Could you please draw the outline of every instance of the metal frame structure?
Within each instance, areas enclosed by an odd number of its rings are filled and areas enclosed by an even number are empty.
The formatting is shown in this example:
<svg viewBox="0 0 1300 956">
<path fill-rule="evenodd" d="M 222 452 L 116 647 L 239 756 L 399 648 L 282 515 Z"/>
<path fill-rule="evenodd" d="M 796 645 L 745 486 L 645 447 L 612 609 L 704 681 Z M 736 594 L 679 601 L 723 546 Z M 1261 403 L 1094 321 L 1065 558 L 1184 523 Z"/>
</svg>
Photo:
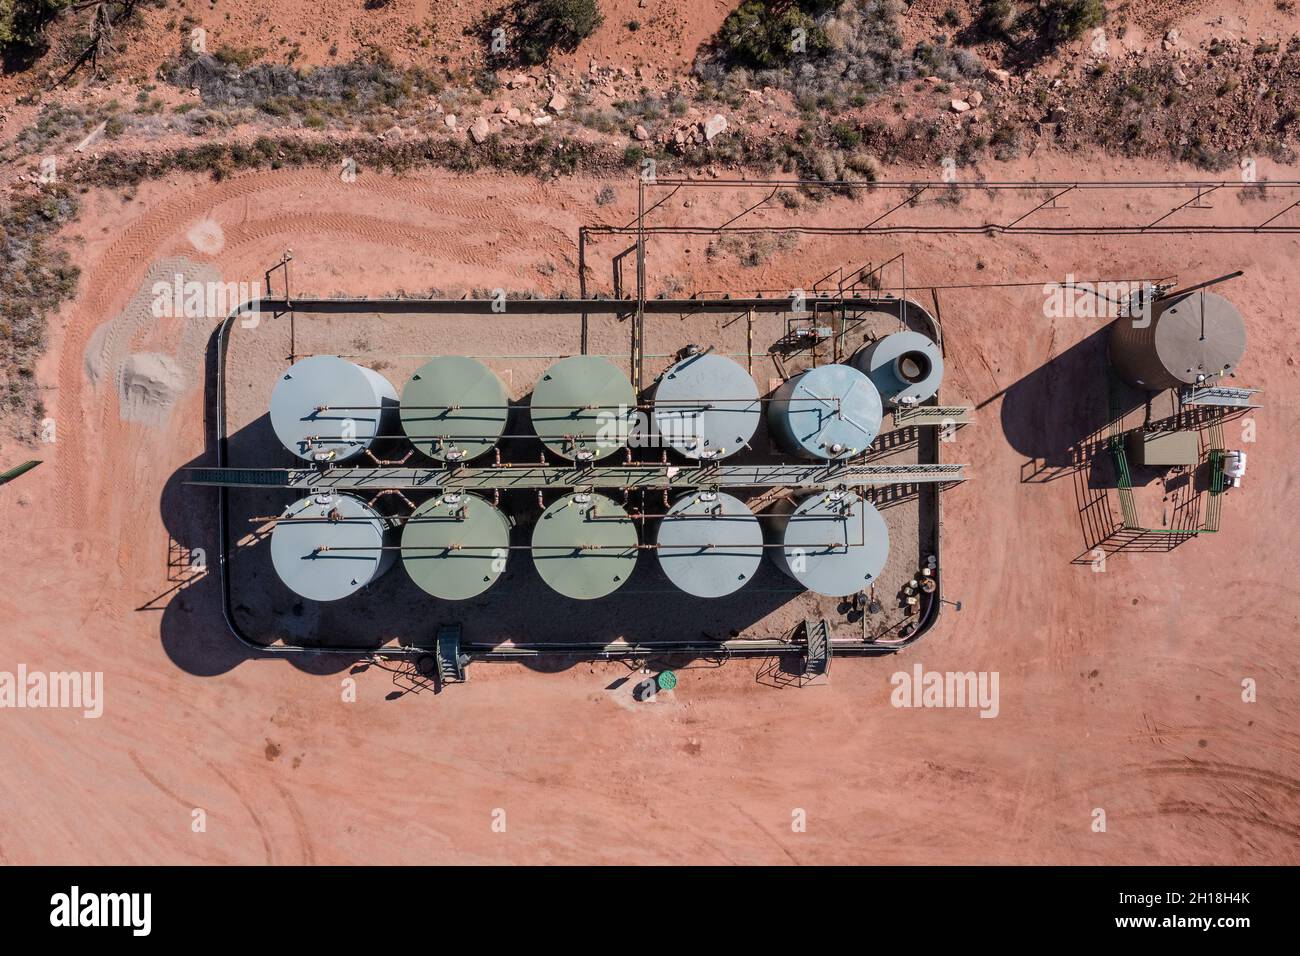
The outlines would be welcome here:
<svg viewBox="0 0 1300 956">
<path fill-rule="evenodd" d="M 1107 366 L 1106 370 L 1110 413 L 1108 447 L 1115 463 L 1117 488 L 1122 518 L 1121 529 L 1126 532 L 1169 536 L 1173 538 L 1187 538 L 1219 532 L 1222 499 L 1225 489 L 1223 466 L 1226 448 L 1222 428 L 1222 417 L 1225 413 L 1220 410 L 1220 417 L 1211 418 L 1206 425 L 1209 443 L 1207 459 L 1210 466 L 1209 499 L 1204 520 L 1192 527 L 1150 527 L 1143 525 L 1139 519 L 1125 441 L 1129 432 L 1122 428 L 1122 408 L 1118 393 L 1119 383 L 1113 369 Z"/>
<path fill-rule="evenodd" d="M 764 180 L 651 178 L 638 179 L 638 219 L 625 227 L 598 226 L 582 228 L 589 234 L 635 234 L 639 240 L 647 234 L 691 235 L 730 232 L 795 232 L 808 235 L 937 234 L 1059 235 L 1121 235 L 1232 233 L 1300 235 L 1300 223 L 1277 224 L 1278 220 L 1300 205 L 1300 181 L 1286 180 L 1240 181 L 1179 181 L 1175 180 L 1129 181 L 897 181 L 776 179 Z M 906 197 L 867 223 L 847 226 L 736 226 L 737 220 L 767 205 L 781 189 L 907 193 Z M 1146 193 L 1195 191 L 1193 198 L 1174 204 L 1154 221 L 1123 223 L 1114 222 L 1058 226 L 1029 224 L 1025 221 L 1039 213 L 1070 208 L 1058 204 L 1063 197 L 1136 190 Z M 956 195 L 969 192 L 1050 194 L 1008 221 L 957 225 L 883 222 L 899 211 L 916 205 L 926 193 Z M 645 226 L 645 217 L 682 188 L 771 188 L 767 197 L 718 226 Z M 1184 210 L 1212 208 L 1201 201 L 1212 193 L 1228 188 L 1251 189 L 1263 196 L 1275 191 L 1294 190 L 1296 194 L 1290 202 L 1262 221 L 1221 224 L 1176 223 L 1167 221 Z M 672 191 L 647 209 L 644 195 L 647 187 L 666 187 Z"/>
<path fill-rule="evenodd" d="M 363 469 L 229 469 L 225 414 L 227 349 L 234 324 L 253 307 L 279 316 L 314 311 L 373 313 L 384 309 L 459 314 L 482 312 L 508 319 L 485 300 L 373 300 L 295 299 L 287 298 L 241 304 L 218 329 L 215 394 L 216 468 L 191 468 L 188 483 L 216 486 L 218 493 L 218 563 L 223 614 L 230 630 L 245 647 L 263 655 L 339 654 L 352 657 L 393 656 L 420 658 L 435 653 L 436 644 L 414 642 L 393 647 L 262 644 L 245 633 L 234 618 L 229 567 L 231 552 L 229 490 L 242 487 L 361 489 L 400 494 L 401 489 L 456 490 L 525 488 L 559 490 L 610 487 L 665 491 L 670 488 L 729 487 L 812 487 L 917 484 L 937 486 L 966 479 L 964 466 L 939 463 L 937 440 L 933 445 L 933 461 L 916 466 L 886 466 L 831 462 L 768 466 L 731 466 L 712 463 L 683 467 L 667 464 L 535 466 L 508 465 L 474 468 L 462 466 L 420 469 L 383 466 Z M 554 655 L 592 659 L 631 659 L 683 655 L 705 659 L 807 652 L 804 645 L 787 638 L 716 641 L 688 640 L 642 644 L 594 642 L 486 643 L 461 640 L 460 653 L 476 660 L 506 660 Z M 633 334 L 640 342 L 645 312 L 693 312 L 755 310 L 787 311 L 786 301 L 760 298 L 745 299 L 702 299 L 641 301 Z M 937 620 L 942 591 L 937 587 L 906 639 L 874 643 L 844 642 L 837 648 L 841 654 L 889 654 L 918 640 Z M 614 299 L 529 300 L 518 313 L 582 313 L 585 341 L 586 313 L 627 311 Z M 850 309 L 885 300 L 859 299 L 830 299 L 828 305 Z M 916 303 L 900 302 L 898 307 L 928 318 L 938 339 L 938 322 Z M 935 494 L 935 550 L 938 555 L 938 498 Z"/>
<path fill-rule="evenodd" d="M 587 312 L 620 311 L 633 317 L 631 361 L 637 393 L 645 392 L 644 342 L 646 312 L 772 309 L 778 302 L 760 297 L 648 301 L 646 277 L 646 242 L 649 235 L 791 232 L 813 235 L 968 234 L 1001 235 L 1106 235 L 1214 233 L 1300 234 L 1300 226 L 1277 223 L 1300 203 L 1296 198 L 1262 222 L 1212 225 L 1170 221 L 1185 210 L 1205 208 L 1204 197 L 1231 186 L 1247 186 L 1264 195 L 1276 190 L 1300 190 L 1300 182 L 1229 183 L 1225 181 L 1085 182 L 897 182 L 781 180 L 638 180 L 637 217 L 627 226 L 585 226 L 579 229 L 579 300 L 529 303 L 528 312 L 574 312 L 582 314 L 581 352 L 587 352 Z M 324 474 L 308 470 L 226 469 L 225 360 L 231 326 L 241 310 L 235 310 L 219 330 L 216 408 L 218 468 L 192 471 L 192 483 L 218 484 L 220 535 L 219 560 L 224 614 L 233 634 L 254 651 L 271 654 L 328 653 L 369 656 L 377 649 L 263 645 L 244 636 L 234 619 L 230 605 L 228 503 L 229 487 L 337 488 L 400 493 L 401 489 L 589 488 L 608 484 L 647 489 L 776 485 L 799 487 L 835 482 L 846 485 L 961 480 L 961 466 L 939 466 L 936 441 L 933 465 L 920 469 L 820 466 L 783 470 L 710 465 L 677 470 L 675 477 L 655 466 L 536 468 L 340 469 Z M 746 215 L 769 204 L 782 188 L 901 193 L 902 199 L 865 224 L 839 227 L 737 225 Z M 459 651 L 477 658 L 523 657 L 554 653 L 602 658 L 622 658 L 681 653 L 703 656 L 789 652 L 801 649 L 788 640 L 599 645 L 585 643 L 499 646 L 462 643 Z M 1151 222 L 1051 225 L 1028 222 L 1060 209 L 1063 198 L 1136 188 L 1145 193 L 1194 190 L 1194 194 Z M 1031 193 L 1038 202 L 1007 221 L 960 225 L 885 222 L 929 194 L 959 195 L 963 192 Z M 717 226 L 647 225 L 647 218 L 682 188 L 766 189 L 765 198 Z M 903 281 L 895 298 L 900 320 L 914 308 L 931 322 L 934 340 L 944 344 L 937 320 L 908 300 L 905 258 L 900 254 L 877 268 L 837 272 L 834 298 L 820 289 L 837 271 L 813 283 L 812 312 L 840 310 L 842 335 L 846 309 L 882 301 L 879 277 L 885 267 L 898 261 Z M 586 248 L 589 235 L 634 235 L 634 245 L 615 260 L 615 300 L 586 298 Z M 288 288 L 288 253 L 266 275 L 279 268 L 284 273 L 285 298 L 257 304 L 289 317 L 292 334 L 297 310 L 374 311 L 374 300 L 292 300 Z M 938 406 L 936 401 L 908 412 L 906 425 L 959 425 L 969 419 L 961 410 Z M 934 624 L 943 600 L 939 586 L 908 640 L 889 646 L 844 647 L 841 652 L 889 652 L 917 639 Z M 428 311 L 497 313 L 491 302 L 454 301 L 418 303 Z M 634 302 L 622 299 L 619 266 L 628 253 L 635 253 L 636 285 Z M 437 645 L 381 649 L 383 654 L 422 655 L 437 652 Z M 671 192 L 647 208 L 647 187 L 666 187 Z M 1223 490 L 1221 472 L 1212 492 Z M 871 298 L 861 296 L 864 282 Z M 399 299 L 408 309 L 417 303 Z"/>
</svg>

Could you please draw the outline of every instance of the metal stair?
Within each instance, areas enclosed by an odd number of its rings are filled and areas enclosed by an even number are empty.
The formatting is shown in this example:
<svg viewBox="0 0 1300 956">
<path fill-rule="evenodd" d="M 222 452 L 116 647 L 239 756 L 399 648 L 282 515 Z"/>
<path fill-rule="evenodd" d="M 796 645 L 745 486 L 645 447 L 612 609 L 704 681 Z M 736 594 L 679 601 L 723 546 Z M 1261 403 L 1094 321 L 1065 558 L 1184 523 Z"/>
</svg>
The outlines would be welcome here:
<svg viewBox="0 0 1300 956">
<path fill-rule="evenodd" d="M 824 682 L 828 677 L 832 655 L 830 637 L 830 626 L 828 620 L 824 619 L 806 619 L 804 623 L 806 646 L 802 678 L 806 682 Z"/>
<path fill-rule="evenodd" d="M 1180 392 L 1180 399 L 1183 405 L 1200 406 L 1213 406 L 1233 408 L 1257 408 L 1261 406 L 1253 401 L 1253 396 L 1259 393 L 1260 389 L 1230 387 L 1226 386 L 1183 386 Z"/>
<path fill-rule="evenodd" d="M 861 470 L 869 470 L 875 484 L 882 485 L 958 482 L 967 480 L 966 465 L 958 463 L 941 463 L 937 464 L 893 465 L 849 465 L 844 467 L 845 474 L 852 475 Z"/>
<path fill-rule="evenodd" d="M 460 651 L 461 629 L 459 624 L 439 625 L 436 639 L 435 652 L 438 679 L 441 686 L 453 683 L 462 683 L 467 680 L 466 667 L 468 656 L 462 656 Z"/>
<path fill-rule="evenodd" d="M 894 410 L 894 423 L 896 427 L 909 426 L 926 426 L 941 427 L 951 424 L 957 426 L 975 423 L 974 410 L 967 406 L 934 406 L 921 405 L 908 408 L 899 407 Z"/>
</svg>

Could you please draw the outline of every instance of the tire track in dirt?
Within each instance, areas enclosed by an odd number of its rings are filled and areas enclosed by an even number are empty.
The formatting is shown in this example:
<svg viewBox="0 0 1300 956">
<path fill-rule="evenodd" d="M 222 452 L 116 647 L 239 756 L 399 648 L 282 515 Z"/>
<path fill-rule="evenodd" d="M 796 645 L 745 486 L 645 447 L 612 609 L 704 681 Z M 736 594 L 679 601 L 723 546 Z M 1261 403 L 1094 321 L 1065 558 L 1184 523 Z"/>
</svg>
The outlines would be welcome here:
<svg viewBox="0 0 1300 956">
<path fill-rule="evenodd" d="M 251 802 L 245 798 L 242 792 L 224 772 L 211 761 L 205 760 L 205 763 L 235 795 L 252 819 L 260 837 L 264 852 L 266 865 L 274 865 L 276 861 L 273 845 L 264 822 Z"/>
<path fill-rule="evenodd" d="M 487 224 L 500 220 L 500 213 L 505 203 L 499 194 L 486 201 L 480 196 L 464 195 L 465 180 L 439 180 L 431 182 L 390 178 L 359 177 L 350 187 L 357 188 L 364 192 L 387 200 L 414 204 L 437 212 L 443 216 L 451 216 L 469 222 Z M 529 196 L 528 191 L 510 189 L 512 184 L 494 183 L 493 188 L 503 191 L 509 189 L 512 195 Z"/>
<path fill-rule="evenodd" d="M 87 382 L 85 355 L 94 335 L 131 296 L 143 277 L 169 246 L 183 241 L 184 232 L 194 221 L 232 202 L 255 200 L 258 195 L 294 191 L 316 194 L 338 191 L 338 176 L 323 170 L 251 171 L 167 198 L 128 225 L 87 270 L 82 292 L 72 305 L 60 346 L 58 414 L 60 449 L 54 472 L 70 522 L 83 522 L 90 502 L 101 498 L 102 482 L 117 474 L 123 426 L 113 413 L 117 395 L 106 381 Z M 469 180 L 431 179 L 417 175 L 406 179 L 370 178 L 356 182 L 366 194 L 408 203 L 413 200 L 439 214 L 438 226 L 423 226 L 391 221 L 386 215 L 331 213 L 291 213 L 228 226 L 226 248 L 306 229 L 325 235 L 346 236 L 381 245 L 426 251 L 456 260 L 498 258 L 501 247 L 528 250 L 555 244 L 571 252 L 577 239 L 541 217 L 519 217 L 523 199 L 535 204 L 537 184 L 524 179 L 516 183 L 491 183 L 492 199 L 476 197 Z M 121 339 L 143 331 L 139 324 L 121 323 L 105 331 L 104 354 L 117 355 L 130 345 Z M 100 466 L 88 475 L 84 467 L 94 447 Z M 489 226 L 498 232 L 489 240 L 467 240 Z"/>
<path fill-rule="evenodd" d="M 268 239 L 280 235 L 309 231 L 323 237 L 345 237 L 382 246 L 398 245 L 411 249 L 428 250 L 445 257 L 457 258 L 466 252 L 476 256 L 493 257 L 493 247 L 505 242 L 523 242 L 529 239 L 521 229 L 499 232 L 495 241 L 454 242 L 455 233 L 403 224 L 380 218 L 356 214 L 336 214 L 292 213 L 258 220 L 232 227 L 227 232 L 228 246 L 237 246 Z"/>
<path fill-rule="evenodd" d="M 301 845 L 303 865 L 312 866 L 316 864 L 315 850 L 306 821 L 299 806 L 287 788 L 278 781 L 273 781 L 278 792 L 287 805 L 294 824 L 296 834 Z"/>
<path fill-rule="evenodd" d="M 255 193 L 273 181 L 272 173 L 249 173 L 166 199 L 127 226 L 89 270 L 83 290 L 70 307 L 70 317 L 60 344 L 58 417 L 60 450 L 55 471 L 69 521 L 83 522 L 89 497 L 83 472 L 91 437 L 85 430 L 93 419 L 93 410 L 86 407 L 84 357 L 91 335 L 108 317 L 119 298 L 129 298 L 136 279 L 147 270 L 164 243 L 174 240 L 191 221 L 225 201 Z M 101 474 L 111 474 L 118 443 L 111 424 L 105 431 L 105 405 L 116 398 L 108 389 L 101 389 L 99 447 L 109 457 L 102 459 Z M 291 174 L 293 181 L 301 186 L 326 179 L 322 173 Z"/>
<path fill-rule="evenodd" d="M 144 778 L 161 793 L 190 812 L 199 806 L 197 803 L 187 800 L 170 789 L 149 771 L 144 765 L 136 751 L 132 750 L 127 752 L 132 762 Z"/>
<path fill-rule="evenodd" d="M 1160 805 L 1158 815 L 1185 816 L 1227 823 L 1237 823 L 1278 833 L 1300 842 L 1300 825 L 1281 820 L 1277 820 L 1258 812 L 1251 812 L 1219 807 L 1215 807 L 1184 801 L 1169 801 Z"/>
<path fill-rule="evenodd" d="M 1234 763 L 1190 760 L 1166 760 L 1156 762 L 1140 770 L 1148 776 L 1186 776 L 1213 781 L 1237 781 L 1281 789 L 1292 797 L 1300 797 L 1300 780 L 1283 774 Z"/>
<path fill-rule="evenodd" d="M 1156 809 L 1131 814 L 1139 818 L 1178 816 L 1214 821 L 1229 826 L 1235 824 L 1262 829 L 1300 841 L 1300 823 L 1296 823 L 1296 802 L 1300 797 L 1300 778 L 1261 768 L 1223 761 L 1208 761 L 1182 758 L 1158 760 L 1144 765 L 1132 765 L 1126 773 L 1107 779 L 1109 784 L 1131 784 L 1135 774 L 1153 782 L 1164 781 L 1179 783 L 1176 795 L 1152 794 Z M 1200 796 L 1193 791 L 1198 784 L 1204 792 Z"/>
</svg>

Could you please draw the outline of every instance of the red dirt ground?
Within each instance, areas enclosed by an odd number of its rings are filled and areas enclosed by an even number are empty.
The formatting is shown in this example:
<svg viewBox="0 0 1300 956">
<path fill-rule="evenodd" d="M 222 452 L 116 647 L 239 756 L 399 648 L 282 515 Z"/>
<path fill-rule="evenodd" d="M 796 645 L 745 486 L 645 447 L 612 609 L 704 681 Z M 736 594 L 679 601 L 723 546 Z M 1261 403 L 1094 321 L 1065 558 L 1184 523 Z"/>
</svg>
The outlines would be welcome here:
<svg viewBox="0 0 1300 956">
<path fill-rule="evenodd" d="M 1224 288 L 1246 315 L 1251 338 L 1241 383 L 1266 389 L 1245 488 L 1226 499 L 1223 531 L 1165 553 L 1110 556 L 1104 574 L 1071 562 L 1086 551 L 1075 481 L 1020 482 L 1030 451 L 1010 443 L 1002 424 L 1005 402 L 1027 400 L 1009 419 L 1053 423 L 1080 405 L 1066 377 L 1030 391 L 1011 386 L 1102 327 L 1096 320 L 1042 318 L 1039 288 L 940 291 L 951 366 L 943 399 L 979 406 L 979 418 L 944 455 L 971 464 L 975 479 L 944 494 L 946 590 L 965 607 L 898 658 L 836 661 L 828 687 L 776 690 L 756 682 L 756 662 L 682 670 L 678 689 L 652 705 L 632 705 L 621 665 L 580 665 L 559 673 L 476 663 L 468 685 L 386 699 L 401 686 L 378 667 L 356 674 L 357 702 L 344 703 L 338 663 L 241 659 L 221 620 L 212 575 L 176 591 L 167 567 L 168 539 L 211 540 L 212 492 L 178 487 L 172 473 L 204 452 L 203 335 L 177 325 L 135 326 L 119 316 L 154 262 L 180 254 L 212 265 L 226 280 L 252 279 L 292 247 L 294 292 L 369 294 L 506 285 L 549 292 L 573 287 L 578 224 L 631 218 L 636 192 L 621 180 L 614 205 L 596 206 L 600 182 L 426 173 L 401 179 L 364 173 L 351 189 L 326 172 L 304 170 L 149 183 L 127 203 L 111 192 L 91 192 L 72 237 L 83 272 L 77 299 L 61 312 L 39 377 L 58 433 L 40 468 L 0 491 L 3 669 L 103 670 L 107 703 L 98 721 L 60 709 L 0 712 L 0 863 L 579 863 L 1300 863 L 1300 697 L 1294 643 L 1300 600 L 1294 577 L 1297 536 L 1289 504 L 1297 380 L 1290 306 L 1300 293 L 1297 237 L 1012 238 L 933 236 L 803 240 L 755 268 L 704 257 L 701 240 L 654 244 L 650 274 L 701 288 L 791 287 L 836 267 L 906 253 L 909 286 L 1175 274 L 1184 284 L 1240 268 L 1247 274 Z M 890 706 L 890 675 L 920 662 L 926 669 L 1000 672 L 1001 714 L 987 721 L 969 710 L 905 710 Z M 111 369 L 130 351 L 169 354 L 185 370 L 186 390 L 155 423 L 123 420 Z M 1044 160 L 988 171 L 989 178 L 1163 179 L 1170 171 L 1099 158 L 1088 165 Z M 860 221 L 879 197 L 804 208 L 805 222 Z M 1156 218 L 1165 197 L 1144 194 L 1115 200 L 1110 215 Z M 186 236 L 205 217 L 220 224 L 226 241 L 214 255 L 197 251 Z M 986 198 L 952 210 L 925 204 L 916 216 L 982 216 Z M 1241 215 L 1242 198 L 1223 192 L 1206 221 Z M 716 216 L 744 199 L 698 199 L 690 214 Z M 1258 682 L 1258 703 L 1242 702 L 1242 679 Z M 1041 433 L 1051 452 L 1079 436 Z M 1093 808 L 1106 810 L 1107 833 L 1092 832 Z M 794 809 L 807 811 L 807 833 L 791 832 Z M 191 832 L 193 809 L 207 812 L 206 833 Z M 1266 169 L 1272 179 L 1297 178 L 1296 170 Z M 28 454 L 6 446 L 5 462 Z"/>
</svg>

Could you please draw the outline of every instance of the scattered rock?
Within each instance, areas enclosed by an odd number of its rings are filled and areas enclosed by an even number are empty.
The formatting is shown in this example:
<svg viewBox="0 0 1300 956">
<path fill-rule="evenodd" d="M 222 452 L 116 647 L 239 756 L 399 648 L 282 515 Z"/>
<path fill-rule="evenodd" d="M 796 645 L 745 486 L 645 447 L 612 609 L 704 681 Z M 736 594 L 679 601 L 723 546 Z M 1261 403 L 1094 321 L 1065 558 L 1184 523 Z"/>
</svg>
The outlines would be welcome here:
<svg viewBox="0 0 1300 956">
<path fill-rule="evenodd" d="M 702 129 L 704 137 L 706 141 L 710 141 L 727 129 L 728 124 L 726 118 L 721 114 L 716 114 L 703 123 Z"/>
<path fill-rule="evenodd" d="M 1173 65 L 1172 75 L 1174 82 L 1179 86 L 1186 86 L 1190 82 L 1180 64 L 1176 63 Z"/>
<path fill-rule="evenodd" d="M 558 114 L 564 111 L 567 107 L 569 102 L 566 96 L 557 92 L 552 97 L 547 105 L 549 109 Z"/>
<path fill-rule="evenodd" d="M 968 111 L 972 108 L 970 103 L 963 100 L 955 99 L 951 101 L 950 106 L 951 110 L 956 113 L 963 113 Z"/>
<path fill-rule="evenodd" d="M 534 126 L 538 127 L 548 125 L 552 122 L 553 118 L 549 115 L 543 114 L 533 118 L 532 122 Z"/>
<path fill-rule="evenodd" d="M 934 86 L 941 85 L 943 81 L 939 76 L 928 76 L 924 78 L 924 83 Z"/>
<path fill-rule="evenodd" d="M 981 92 L 977 91 L 972 91 L 967 98 L 967 100 L 972 107 L 979 107 L 983 102 L 983 96 Z"/>
<path fill-rule="evenodd" d="M 480 144 L 485 141 L 490 132 L 490 127 L 488 121 L 485 117 L 479 116 L 469 128 L 469 135 L 476 144 Z"/>
<path fill-rule="evenodd" d="M 1010 71 L 998 68 L 990 68 L 987 72 L 988 77 L 993 79 L 1004 85 L 1009 84 L 1011 77 Z"/>
<path fill-rule="evenodd" d="M 455 114 L 447 114 L 444 118 L 444 123 L 448 128 L 453 130 L 457 128 L 457 118 Z"/>
<path fill-rule="evenodd" d="M 646 141 L 650 139 L 650 133 L 643 124 L 637 124 L 634 129 L 634 138 L 639 141 Z"/>
<path fill-rule="evenodd" d="M 385 140 L 394 139 L 401 140 L 404 134 L 402 129 L 400 126 L 394 125 L 387 130 L 382 134 L 381 138 Z"/>
<path fill-rule="evenodd" d="M 518 108 L 512 107 L 506 111 L 505 116 L 506 120 L 512 122 L 517 122 L 521 117 L 521 112 Z"/>
</svg>

